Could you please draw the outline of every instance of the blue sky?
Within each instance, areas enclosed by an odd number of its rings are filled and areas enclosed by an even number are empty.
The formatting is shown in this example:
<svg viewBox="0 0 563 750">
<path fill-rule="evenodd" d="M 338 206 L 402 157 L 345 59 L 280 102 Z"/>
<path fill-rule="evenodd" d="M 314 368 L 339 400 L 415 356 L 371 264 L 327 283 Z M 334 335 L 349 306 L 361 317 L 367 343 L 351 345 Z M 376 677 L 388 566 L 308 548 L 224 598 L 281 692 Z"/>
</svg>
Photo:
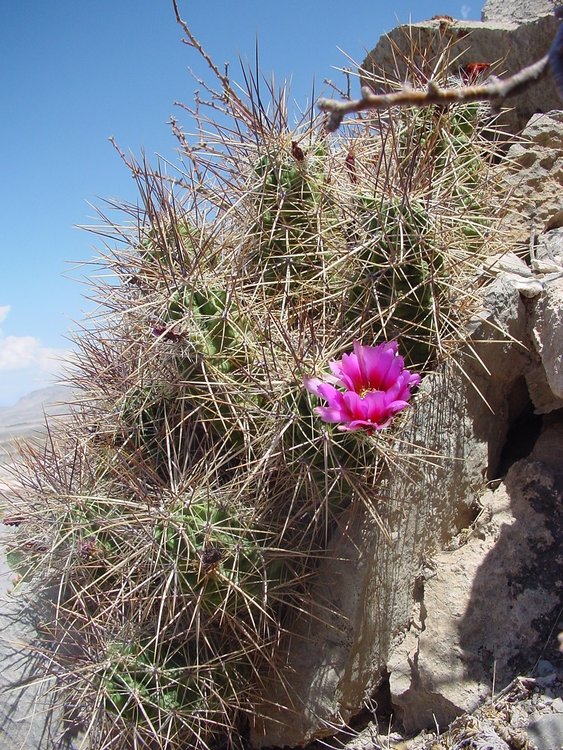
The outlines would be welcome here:
<svg viewBox="0 0 563 750">
<path fill-rule="evenodd" d="M 75 264 L 95 257 L 103 242 L 75 226 L 99 223 L 92 205 L 102 205 L 104 198 L 136 199 L 133 181 L 107 138 L 114 136 L 121 149 L 156 160 L 156 153 L 174 162 L 177 144 L 167 123 L 172 114 L 189 131 L 189 115 L 173 105 L 177 100 L 190 104 L 197 86 L 188 70 L 207 75 L 196 52 L 181 43 L 182 31 L 176 23 L 171 0 L 16 0 L 0 3 L 0 153 L 3 178 L 0 182 L 0 406 L 10 404 L 26 393 L 49 383 L 70 346 L 67 337 L 90 305 L 82 298 L 86 287 L 79 281 L 86 271 Z M 216 63 L 230 62 L 232 77 L 236 79 L 239 56 L 252 62 L 257 37 L 263 74 L 292 80 L 292 96 L 300 107 L 306 106 L 314 78 L 318 89 L 326 78 L 342 82 L 335 68 L 351 65 L 339 48 L 360 63 L 382 34 L 400 23 L 428 18 L 438 13 L 478 20 L 482 6 L 448 0 L 397 0 L 392 3 L 358 0 L 345 8 L 342 2 L 243 0 L 236 2 L 180 2 L 181 13 Z"/>
</svg>

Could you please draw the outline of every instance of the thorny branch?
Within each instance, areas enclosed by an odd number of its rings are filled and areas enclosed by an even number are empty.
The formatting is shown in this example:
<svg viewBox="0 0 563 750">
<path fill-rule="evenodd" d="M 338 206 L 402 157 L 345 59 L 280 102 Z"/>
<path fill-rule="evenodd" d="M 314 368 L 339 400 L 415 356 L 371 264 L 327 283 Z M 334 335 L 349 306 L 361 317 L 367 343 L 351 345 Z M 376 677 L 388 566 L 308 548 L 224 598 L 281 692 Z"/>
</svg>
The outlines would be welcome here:
<svg viewBox="0 0 563 750">
<path fill-rule="evenodd" d="M 538 61 L 522 69 L 508 78 L 502 80 L 492 76 L 482 85 L 453 88 L 442 88 L 433 81 L 428 81 L 426 90 L 414 90 L 406 87 L 395 93 L 376 95 L 367 86 L 362 87 L 362 99 L 347 101 L 340 101 L 332 99 L 320 99 L 317 104 L 321 111 L 329 113 L 327 128 L 328 132 L 336 132 L 346 114 L 369 110 L 377 110 L 395 106 L 415 106 L 422 107 L 433 104 L 444 104 L 477 101 L 490 101 L 496 103 L 519 93 L 540 80 L 550 67 L 561 97 L 563 98 L 563 23 L 560 23 L 555 39 L 548 53 Z M 563 21 L 563 5 L 554 10 L 556 17 Z"/>
<path fill-rule="evenodd" d="M 223 94 L 209 90 L 216 98 L 224 101 L 229 100 L 236 103 L 244 112 L 248 113 L 247 108 L 233 89 L 228 74 L 228 66 L 225 66 L 225 71 L 223 74 L 191 31 L 188 25 L 181 17 L 177 0 L 173 0 L 173 4 L 176 20 L 185 33 L 187 38 L 182 40 L 186 44 L 194 48 L 205 61 L 222 86 Z"/>
</svg>

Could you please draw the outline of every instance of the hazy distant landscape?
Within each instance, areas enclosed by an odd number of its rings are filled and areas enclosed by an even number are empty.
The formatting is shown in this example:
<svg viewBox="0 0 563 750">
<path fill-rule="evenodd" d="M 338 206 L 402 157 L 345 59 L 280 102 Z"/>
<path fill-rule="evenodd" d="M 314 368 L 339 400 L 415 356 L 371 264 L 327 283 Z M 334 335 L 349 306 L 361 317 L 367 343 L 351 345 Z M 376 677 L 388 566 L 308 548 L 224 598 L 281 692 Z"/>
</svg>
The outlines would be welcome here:
<svg viewBox="0 0 563 750">
<path fill-rule="evenodd" d="M 70 388 L 62 385 L 55 385 L 34 391 L 21 398 L 15 405 L 0 407 L 0 464 L 5 464 L 9 462 L 14 452 L 14 442 L 21 438 L 41 439 L 45 434 L 45 414 L 56 415 L 62 415 L 68 411 L 68 407 L 63 403 L 69 399 Z"/>
</svg>

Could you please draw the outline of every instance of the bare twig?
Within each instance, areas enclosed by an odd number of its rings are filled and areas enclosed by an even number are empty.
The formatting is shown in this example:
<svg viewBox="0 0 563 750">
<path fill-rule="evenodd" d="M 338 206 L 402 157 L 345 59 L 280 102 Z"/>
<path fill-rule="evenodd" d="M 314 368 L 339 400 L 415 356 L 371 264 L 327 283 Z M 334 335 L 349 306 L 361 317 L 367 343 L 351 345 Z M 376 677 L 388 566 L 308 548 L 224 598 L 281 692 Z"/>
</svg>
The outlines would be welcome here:
<svg viewBox="0 0 563 750">
<path fill-rule="evenodd" d="M 546 72 L 550 56 L 546 55 L 538 61 L 504 80 L 492 77 L 483 85 L 454 88 L 441 88 L 433 81 L 429 81 L 426 90 L 414 90 L 406 88 L 394 93 L 377 95 L 373 94 L 368 87 L 362 87 L 362 98 L 358 100 L 342 101 L 323 99 L 318 100 L 318 108 L 322 111 L 330 114 L 327 130 L 332 133 L 338 128 L 346 114 L 368 110 L 377 110 L 395 106 L 415 106 L 422 107 L 433 104 L 443 104 L 476 101 L 498 101 L 519 93 L 540 79 Z"/>
<path fill-rule="evenodd" d="M 173 5 L 176 19 L 188 38 L 181 40 L 186 44 L 192 47 L 200 54 L 220 83 L 223 91 L 223 95 L 212 91 L 206 86 L 207 89 L 213 94 L 224 101 L 236 102 L 243 111 L 248 112 L 247 107 L 233 89 L 228 74 L 228 64 L 225 64 L 225 69 L 224 74 L 214 62 L 198 40 L 190 30 L 188 24 L 181 18 L 177 0 L 173 0 Z"/>
<path fill-rule="evenodd" d="M 223 86 L 225 90 L 230 92 L 231 88 L 229 78 L 224 74 L 223 74 L 205 51 L 199 41 L 193 35 L 185 21 L 181 18 L 178 6 L 177 0 L 173 0 L 173 5 L 176 18 L 177 21 L 187 35 L 187 39 L 183 41 L 190 46 L 194 47 L 204 59 L 212 71 Z"/>
</svg>

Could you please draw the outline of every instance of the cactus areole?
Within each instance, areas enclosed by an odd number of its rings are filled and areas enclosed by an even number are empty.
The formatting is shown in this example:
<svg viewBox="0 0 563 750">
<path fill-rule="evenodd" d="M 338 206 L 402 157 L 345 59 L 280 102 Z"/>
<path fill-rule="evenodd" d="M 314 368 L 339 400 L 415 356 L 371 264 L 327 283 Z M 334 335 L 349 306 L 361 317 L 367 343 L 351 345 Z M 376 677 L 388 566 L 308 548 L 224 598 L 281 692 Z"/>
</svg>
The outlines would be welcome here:
<svg viewBox="0 0 563 750">
<path fill-rule="evenodd" d="M 403 357 L 399 356 L 397 342 L 385 342 L 377 346 L 366 346 L 354 341 L 352 353 L 343 355 L 341 361 L 332 361 L 328 363 L 333 375 L 327 375 L 324 381 L 317 378 L 305 378 L 304 385 L 309 392 L 326 400 L 329 405 L 316 407 L 315 411 L 325 422 L 338 423 L 338 429 L 346 431 L 364 430 L 371 433 L 389 426 L 395 415 L 406 407 L 411 396 L 411 389 L 420 383 L 420 376 L 405 369 Z"/>
</svg>

